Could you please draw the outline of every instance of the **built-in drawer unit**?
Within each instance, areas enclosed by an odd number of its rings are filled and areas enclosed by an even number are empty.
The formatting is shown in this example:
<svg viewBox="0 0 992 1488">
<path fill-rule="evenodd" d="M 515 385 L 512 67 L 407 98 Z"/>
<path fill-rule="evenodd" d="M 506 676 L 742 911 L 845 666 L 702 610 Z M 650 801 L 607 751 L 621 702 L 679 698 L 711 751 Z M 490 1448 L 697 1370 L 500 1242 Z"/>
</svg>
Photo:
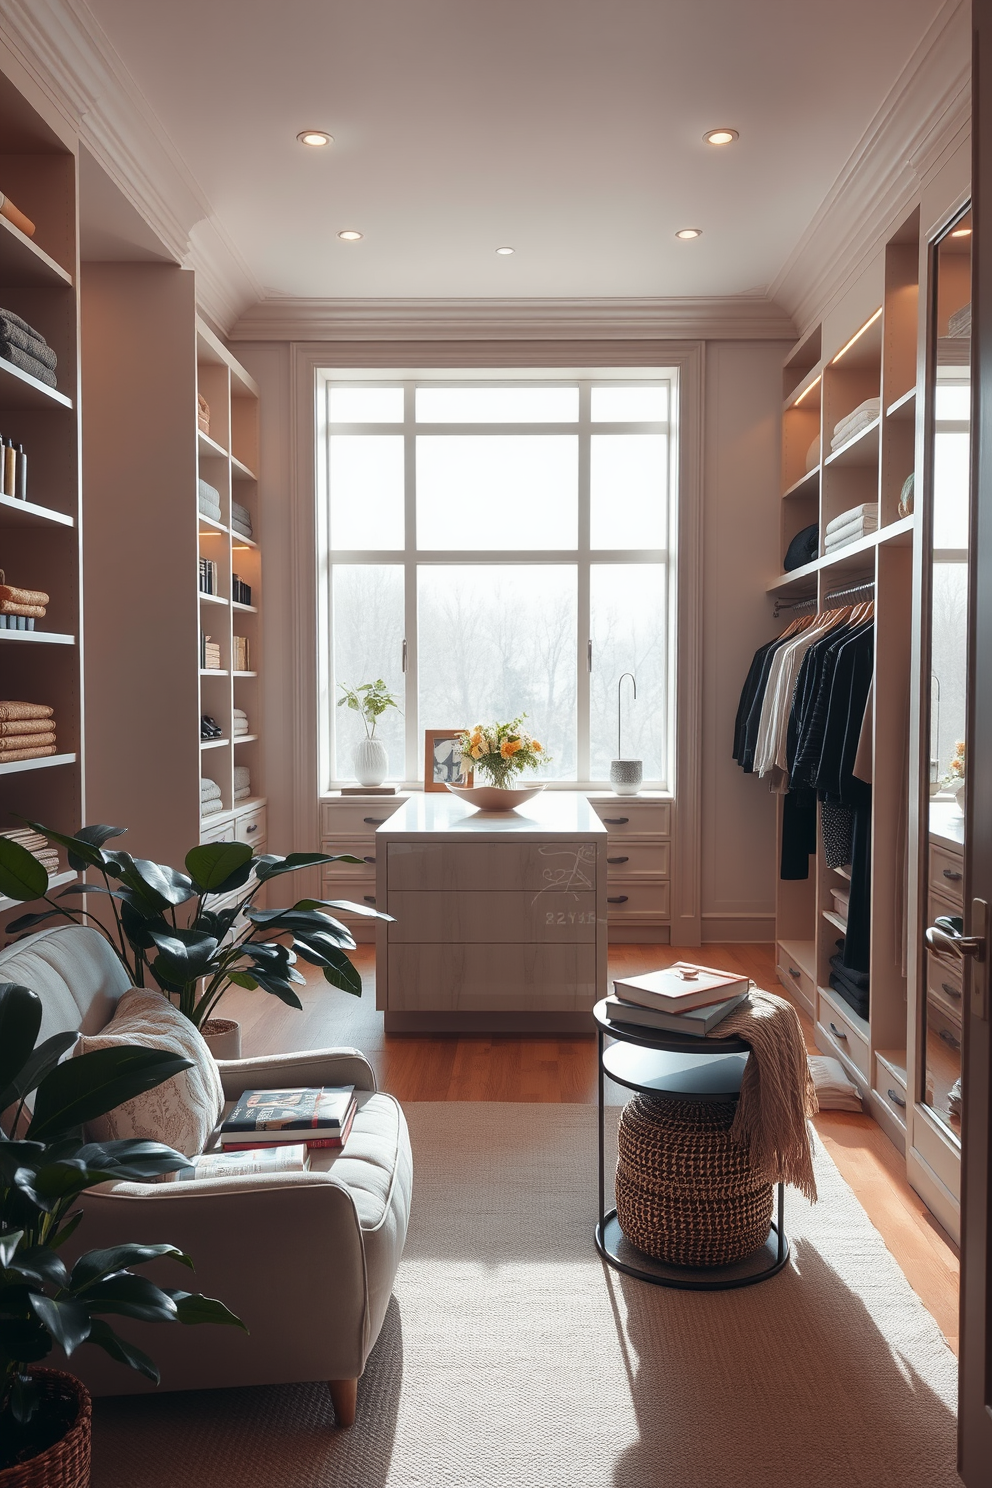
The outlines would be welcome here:
<svg viewBox="0 0 992 1488">
<path fill-rule="evenodd" d="M 209 818 L 201 827 L 200 839 L 201 843 L 229 842 L 235 840 L 235 825 L 233 820 L 228 820 L 209 826 Z"/>
<path fill-rule="evenodd" d="M 813 977 L 801 966 L 786 944 L 779 943 L 777 947 L 777 971 L 780 982 L 812 1018 L 815 1011 L 815 983 Z"/>
<path fill-rule="evenodd" d="M 870 1078 L 869 1046 L 867 1038 L 859 1029 L 853 1020 L 854 1015 L 849 1016 L 838 1007 L 839 999 L 819 988 L 819 1016 L 817 1028 L 818 1034 L 834 1049 L 848 1058 L 866 1081 Z"/>
<path fill-rule="evenodd" d="M 670 844 L 667 840 L 654 843 L 622 840 L 618 842 L 608 840 L 606 859 L 609 880 L 616 878 L 632 879 L 641 878 L 654 880 L 669 878 Z"/>
<path fill-rule="evenodd" d="M 961 980 L 957 972 L 930 954 L 928 960 L 928 988 L 927 993 L 928 1007 L 934 1009 L 953 1025 L 959 1033 L 962 1025 L 963 990 Z"/>
<path fill-rule="evenodd" d="M 375 907 L 376 842 L 375 833 L 408 798 L 408 793 L 383 797 L 335 796 L 322 800 L 320 808 L 321 851 L 327 854 L 346 854 L 361 858 L 361 864 L 334 863 L 321 866 L 322 897 L 339 897 Z M 367 942 L 375 938 L 375 921 L 341 912 L 341 916 L 357 940 Z"/>
<path fill-rule="evenodd" d="M 670 918 L 670 885 L 669 881 L 614 880 L 607 876 L 607 905 L 608 923 L 621 922 L 628 919 L 642 922 L 655 920 L 663 922 Z"/>
<path fill-rule="evenodd" d="M 235 818 L 235 829 L 234 840 L 248 843 L 254 847 L 257 842 L 265 839 L 267 835 L 266 826 L 266 806 L 257 806 L 249 810 L 238 814 Z"/>
<path fill-rule="evenodd" d="M 598 994 L 596 947 L 592 944 L 551 945 L 495 943 L 448 944 L 434 943 L 405 944 L 392 942 L 388 946 L 389 1012 L 469 1012 L 486 1010 L 495 1013 L 588 1013 Z"/>
<path fill-rule="evenodd" d="M 963 901 L 963 860 L 961 855 L 944 846 L 931 843 L 929 850 L 929 882 L 931 891 L 945 897 L 952 902 L 955 907 L 954 912 L 960 914 Z"/>
<path fill-rule="evenodd" d="M 575 894 L 596 891 L 597 848 L 595 843 L 555 841 L 544 843 L 482 842 L 432 842 L 390 842 L 388 849 L 388 880 L 390 896 L 396 891 L 527 890 L 540 894 Z"/>
<path fill-rule="evenodd" d="M 622 940 L 625 926 L 630 934 L 644 936 L 646 927 L 668 925 L 671 917 L 671 852 L 672 804 L 670 799 L 593 795 L 589 801 L 609 833 L 606 853 L 608 920 L 614 938 Z"/>
<path fill-rule="evenodd" d="M 452 942 L 470 944 L 508 942 L 550 944 L 594 943 L 596 938 L 596 896 L 593 891 L 572 894 L 501 891 L 493 892 L 461 891 L 442 894 L 389 890 L 389 913 L 396 918 L 387 928 L 387 940 L 398 943 Z"/>
<path fill-rule="evenodd" d="M 335 846 L 341 839 L 370 839 L 378 827 L 387 821 L 407 796 L 376 798 L 354 798 L 348 797 L 324 801 L 321 805 L 321 838 L 330 840 L 332 845 L 323 850 L 328 851 L 340 850 Z"/>
<path fill-rule="evenodd" d="M 376 857 L 374 841 L 370 843 L 367 839 L 357 839 L 352 841 L 337 840 L 323 847 L 321 851 L 360 859 L 357 863 L 339 861 L 321 865 L 322 882 L 330 885 L 360 881 L 374 882 Z"/>
<path fill-rule="evenodd" d="M 610 839 L 629 839 L 638 837 L 661 838 L 671 838 L 672 801 L 656 801 L 634 797 L 625 798 L 590 796 L 590 803 L 602 822 L 606 825 Z"/>
<path fill-rule="evenodd" d="M 907 1095 L 905 1082 L 900 1080 L 876 1055 L 874 1087 L 875 1094 L 882 1102 L 889 1115 L 904 1128 L 906 1123 Z"/>
</svg>

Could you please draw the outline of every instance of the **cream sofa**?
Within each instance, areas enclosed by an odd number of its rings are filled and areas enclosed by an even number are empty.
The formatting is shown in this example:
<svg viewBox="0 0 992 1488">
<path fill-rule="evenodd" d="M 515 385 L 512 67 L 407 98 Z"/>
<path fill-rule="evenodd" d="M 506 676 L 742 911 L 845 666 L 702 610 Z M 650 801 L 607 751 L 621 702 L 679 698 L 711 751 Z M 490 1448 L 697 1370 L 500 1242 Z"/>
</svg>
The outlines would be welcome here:
<svg viewBox="0 0 992 1488">
<path fill-rule="evenodd" d="M 159 1364 L 164 1390 L 327 1380 L 340 1425 L 353 1423 L 358 1381 L 382 1325 L 406 1237 L 412 1185 L 412 1158 L 403 1111 L 392 1097 L 376 1092 L 374 1072 L 359 1050 L 342 1048 L 218 1062 L 226 1099 L 232 1103 L 245 1089 L 294 1084 L 354 1084 L 360 1104 L 345 1152 L 313 1151 L 310 1172 L 250 1179 L 108 1184 L 83 1196 L 84 1219 L 66 1254 L 128 1242 L 175 1244 L 194 1259 L 195 1277 L 174 1262 L 156 1262 L 144 1270 L 163 1285 L 195 1289 L 220 1298 L 247 1323 L 250 1335 L 229 1327 L 116 1323 Z M 0 952 L 0 981 L 19 982 L 37 991 L 44 1005 L 41 1039 L 67 1029 L 92 1034 L 104 1027 L 129 979 L 102 935 L 90 928 L 71 926 L 39 932 Z M 154 1388 L 142 1376 L 110 1360 L 102 1350 L 83 1345 L 68 1365 L 97 1394 L 129 1393 Z"/>
</svg>

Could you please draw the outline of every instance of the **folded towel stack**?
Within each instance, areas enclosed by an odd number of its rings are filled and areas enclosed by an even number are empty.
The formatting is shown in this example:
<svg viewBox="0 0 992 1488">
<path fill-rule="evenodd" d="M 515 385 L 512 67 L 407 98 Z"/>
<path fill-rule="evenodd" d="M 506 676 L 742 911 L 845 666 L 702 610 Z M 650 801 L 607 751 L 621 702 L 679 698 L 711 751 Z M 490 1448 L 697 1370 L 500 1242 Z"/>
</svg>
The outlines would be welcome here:
<svg viewBox="0 0 992 1488">
<path fill-rule="evenodd" d="M 221 500 L 219 491 L 200 477 L 198 481 L 198 501 L 199 513 L 221 523 Z"/>
<path fill-rule="evenodd" d="M 201 802 L 200 809 L 201 817 L 212 815 L 224 809 L 220 786 L 210 778 L 201 777 L 200 786 L 200 798 Z"/>
<path fill-rule="evenodd" d="M 250 772 L 247 766 L 236 766 L 234 770 L 234 801 L 239 802 L 251 796 Z"/>
<path fill-rule="evenodd" d="M 16 761 L 49 756 L 56 754 L 56 728 L 53 709 L 47 705 L 10 701 L 0 701 L 0 763 L 12 763 Z"/>
<path fill-rule="evenodd" d="M 831 440 L 831 450 L 835 451 L 880 417 L 880 397 L 873 397 L 865 400 L 848 415 L 840 420 L 835 426 Z"/>
<path fill-rule="evenodd" d="M 824 539 L 824 553 L 828 554 L 877 530 L 878 522 L 878 503 L 865 503 L 841 514 L 826 525 Z"/>
<path fill-rule="evenodd" d="M 250 731 L 247 715 L 244 710 L 235 707 L 233 710 L 233 735 L 235 738 L 241 735 L 247 735 Z"/>
<path fill-rule="evenodd" d="M 949 317 L 947 335 L 951 338 L 964 338 L 971 337 L 972 309 L 970 301 Z"/>
<path fill-rule="evenodd" d="M 57 850 L 51 847 L 46 838 L 28 828 L 3 831 L 0 835 L 18 843 L 34 856 L 44 866 L 50 877 L 60 873 L 60 864 Z"/>
<path fill-rule="evenodd" d="M 0 569 L 0 629 L 21 630 L 33 630 L 36 619 L 45 617 L 50 597 L 47 593 L 10 586 L 3 582 L 4 574 Z"/>
<path fill-rule="evenodd" d="M 231 525 L 233 530 L 240 535 L 251 539 L 253 535 L 251 517 L 250 513 L 246 507 L 232 500 L 232 518 Z"/>
<path fill-rule="evenodd" d="M 55 372 L 58 357 L 37 330 L 11 311 L 0 308 L 0 356 L 16 367 L 52 388 L 58 387 Z"/>
<path fill-rule="evenodd" d="M 234 670 L 240 672 L 248 672 L 250 668 L 249 641 L 247 637 L 236 635 L 232 635 L 232 650 Z"/>
</svg>

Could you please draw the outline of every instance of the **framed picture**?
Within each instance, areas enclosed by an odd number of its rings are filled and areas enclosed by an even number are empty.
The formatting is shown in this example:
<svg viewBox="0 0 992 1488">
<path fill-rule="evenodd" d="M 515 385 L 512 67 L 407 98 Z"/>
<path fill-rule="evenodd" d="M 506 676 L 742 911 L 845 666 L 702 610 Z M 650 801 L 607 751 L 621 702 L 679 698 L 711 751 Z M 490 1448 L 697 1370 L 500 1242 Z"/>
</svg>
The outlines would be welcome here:
<svg viewBox="0 0 992 1488">
<path fill-rule="evenodd" d="M 443 792 L 448 784 L 468 786 L 473 785 L 473 772 L 466 769 L 461 753 L 458 735 L 465 731 L 457 728 L 429 729 L 425 733 L 425 792 Z"/>
</svg>

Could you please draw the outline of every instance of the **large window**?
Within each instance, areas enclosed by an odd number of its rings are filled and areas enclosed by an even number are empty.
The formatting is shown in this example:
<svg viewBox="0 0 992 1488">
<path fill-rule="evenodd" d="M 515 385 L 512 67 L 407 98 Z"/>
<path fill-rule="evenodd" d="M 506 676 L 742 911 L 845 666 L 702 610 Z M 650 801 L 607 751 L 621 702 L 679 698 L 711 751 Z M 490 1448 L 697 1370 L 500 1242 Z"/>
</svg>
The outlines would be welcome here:
<svg viewBox="0 0 992 1488">
<path fill-rule="evenodd" d="M 353 779 L 352 752 L 363 728 L 355 713 L 334 706 L 340 690 L 382 677 L 404 708 L 384 715 L 377 729 L 390 754 L 390 777 L 413 785 L 423 778 L 423 729 L 467 726 L 524 712 L 552 758 L 545 779 L 563 784 L 602 785 L 618 749 L 618 684 L 626 671 L 636 676 L 637 699 L 624 681 L 622 755 L 643 760 L 644 780 L 657 787 L 671 785 L 674 486 L 677 386 L 676 373 L 584 375 L 447 373 L 429 378 L 358 376 L 321 372 L 318 384 L 319 523 L 322 570 L 322 771 L 327 788 Z"/>
</svg>

